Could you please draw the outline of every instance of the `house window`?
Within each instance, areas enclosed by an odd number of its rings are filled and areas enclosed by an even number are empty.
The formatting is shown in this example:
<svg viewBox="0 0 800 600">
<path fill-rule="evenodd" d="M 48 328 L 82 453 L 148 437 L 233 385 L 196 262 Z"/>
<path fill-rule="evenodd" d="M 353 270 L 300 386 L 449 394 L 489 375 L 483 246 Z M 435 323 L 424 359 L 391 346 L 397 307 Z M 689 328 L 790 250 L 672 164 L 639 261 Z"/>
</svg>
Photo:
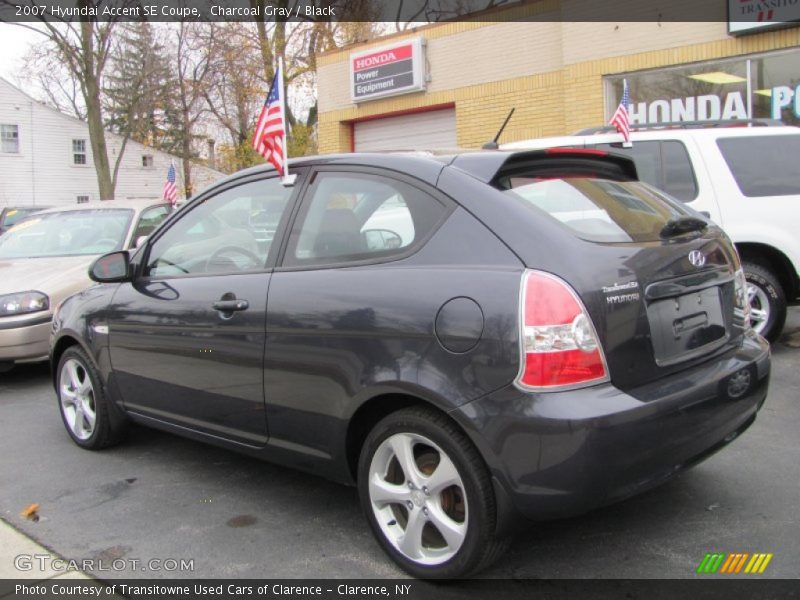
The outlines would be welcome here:
<svg viewBox="0 0 800 600">
<path fill-rule="evenodd" d="M 77 203 L 80 204 L 84 203 L 88 203 L 90 199 L 89 195 L 78 195 L 77 198 Z"/>
<path fill-rule="evenodd" d="M 145 168 L 152 168 L 154 165 L 153 155 L 142 155 L 142 167 Z"/>
<path fill-rule="evenodd" d="M 0 151 L 4 153 L 19 153 L 19 138 L 18 125 L 6 124 L 2 124 L 0 127 Z"/>
<path fill-rule="evenodd" d="M 72 139 L 73 160 L 73 164 L 78 165 L 87 165 L 86 144 L 86 139 Z"/>
</svg>

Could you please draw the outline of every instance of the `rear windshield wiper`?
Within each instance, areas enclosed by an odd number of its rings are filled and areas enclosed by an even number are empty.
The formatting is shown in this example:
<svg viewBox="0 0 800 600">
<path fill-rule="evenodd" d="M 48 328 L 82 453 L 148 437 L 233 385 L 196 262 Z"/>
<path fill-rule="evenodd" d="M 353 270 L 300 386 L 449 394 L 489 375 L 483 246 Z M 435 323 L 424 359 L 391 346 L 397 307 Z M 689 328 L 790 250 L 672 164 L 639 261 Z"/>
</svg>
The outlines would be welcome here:
<svg viewBox="0 0 800 600">
<path fill-rule="evenodd" d="M 660 231 L 660 238 L 668 238 L 694 231 L 701 231 L 708 227 L 708 223 L 704 220 L 696 217 L 688 216 L 680 216 L 682 217 L 673 218 L 668 221 Z"/>
</svg>

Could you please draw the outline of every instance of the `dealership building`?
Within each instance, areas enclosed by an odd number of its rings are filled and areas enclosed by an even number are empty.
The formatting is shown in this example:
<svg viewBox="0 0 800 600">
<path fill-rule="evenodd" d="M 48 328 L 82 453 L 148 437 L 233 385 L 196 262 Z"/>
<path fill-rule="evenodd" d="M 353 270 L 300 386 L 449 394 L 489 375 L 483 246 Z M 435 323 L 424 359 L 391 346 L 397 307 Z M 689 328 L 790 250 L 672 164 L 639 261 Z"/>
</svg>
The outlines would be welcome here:
<svg viewBox="0 0 800 600">
<path fill-rule="evenodd" d="M 320 153 L 381 150 L 409 150 L 429 148 L 476 148 L 494 137 L 511 109 L 516 109 L 499 143 L 566 134 L 607 123 L 622 96 L 623 80 L 627 80 L 630 93 L 630 119 L 635 124 L 768 117 L 800 125 L 800 23 L 785 23 L 800 16 L 769 8 L 757 0 L 727 0 L 727 21 L 648 20 L 611 22 L 568 20 L 568 0 L 538 0 L 499 8 L 477 20 L 434 23 L 317 56 Z M 746 23 L 733 16 L 736 11 L 749 11 L 752 20 Z M 800 2 L 782 2 L 789 11 L 800 12 Z"/>
</svg>

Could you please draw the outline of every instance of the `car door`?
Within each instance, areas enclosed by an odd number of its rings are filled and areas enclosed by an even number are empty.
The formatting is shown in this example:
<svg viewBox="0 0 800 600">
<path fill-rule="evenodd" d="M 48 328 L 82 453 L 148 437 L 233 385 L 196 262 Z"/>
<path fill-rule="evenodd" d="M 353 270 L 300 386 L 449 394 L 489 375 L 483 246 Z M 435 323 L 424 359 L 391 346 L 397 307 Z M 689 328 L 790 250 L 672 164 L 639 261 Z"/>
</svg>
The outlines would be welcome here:
<svg viewBox="0 0 800 600">
<path fill-rule="evenodd" d="M 258 240 L 253 229 L 252 217 L 266 210 L 276 213 L 276 222 L 289 216 L 294 188 L 284 187 L 277 178 L 259 179 L 237 182 L 203 197 L 182 211 L 162 230 L 158 231 L 134 259 L 137 274 L 133 282 L 121 284 L 112 301 L 108 324 L 110 356 L 119 390 L 126 408 L 134 413 L 218 437 L 255 446 L 263 445 L 267 438 L 262 376 L 267 295 L 276 248 L 271 241 Z"/>
<path fill-rule="evenodd" d="M 439 293 L 421 289 L 412 295 L 407 288 L 408 261 L 452 211 L 452 201 L 398 174 L 386 175 L 373 171 L 329 167 L 316 170 L 296 214 L 280 266 L 272 276 L 268 306 L 267 346 L 264 375 L 271 443 L 319 458 L 330 458 L 348 402 L 370 378 L 396 378 L 399 370 L 418 370 L 418 356 L 431 354 L 436 345 L 432 338 L 432 324 L 418 319 L 420 313 L 432 318 L 443 301 Z"/>
</svg>

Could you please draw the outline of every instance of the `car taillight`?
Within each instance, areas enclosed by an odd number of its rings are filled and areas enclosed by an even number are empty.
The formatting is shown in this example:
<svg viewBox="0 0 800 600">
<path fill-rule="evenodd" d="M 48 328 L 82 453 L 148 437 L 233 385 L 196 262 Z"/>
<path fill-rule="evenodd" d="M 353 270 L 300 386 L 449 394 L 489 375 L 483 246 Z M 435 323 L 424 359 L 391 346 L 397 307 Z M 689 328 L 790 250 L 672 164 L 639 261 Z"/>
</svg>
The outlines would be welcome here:
<svg viewBox="0 0 800 600">
<path fill-rule="evenodd" d="M 521 302 L 520 306 L 522 367 L 516 383 L 524 389 L 540 389 L 551 390 L 580 387 L 607 381 L 608 375 L 605 359 L 598 337 L 591 320 L 579 298 L 568 284 L 556 276 L 538 271 L 526 271 L 522 279 Z"/>
</svg>

